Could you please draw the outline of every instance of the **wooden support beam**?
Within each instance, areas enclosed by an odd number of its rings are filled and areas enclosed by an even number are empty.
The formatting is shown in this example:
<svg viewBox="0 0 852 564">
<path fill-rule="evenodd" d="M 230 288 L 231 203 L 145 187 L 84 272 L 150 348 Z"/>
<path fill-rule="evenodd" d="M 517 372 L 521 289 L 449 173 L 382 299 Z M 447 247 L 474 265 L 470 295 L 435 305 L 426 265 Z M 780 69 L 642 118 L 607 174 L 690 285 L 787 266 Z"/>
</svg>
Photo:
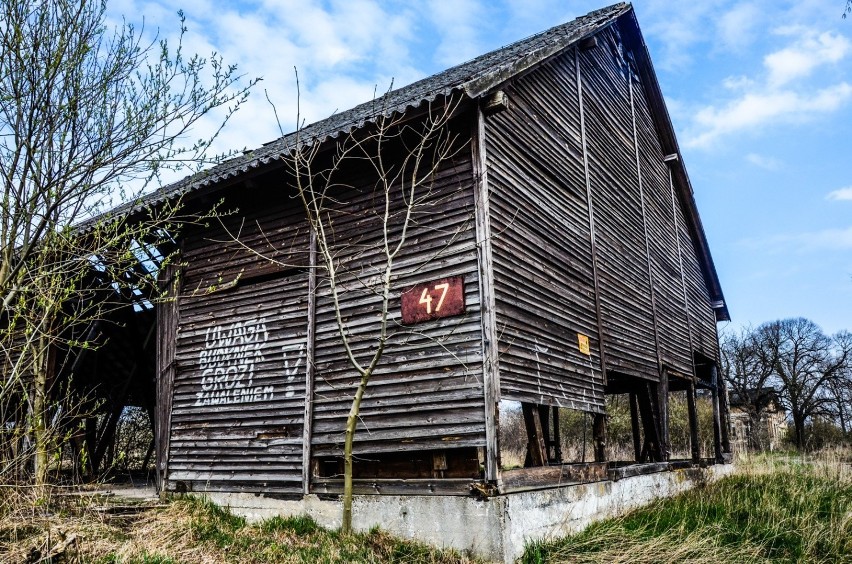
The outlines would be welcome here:
<svg viewBox="0 0 852 564">
<path fill-rule="evenodd" d="M 608 471 L 608 476 L 610 480 L 615 481 L 625 478 L 667 471 L 671 468 L 668 462 L 657 462 L 655 463 L 635 464 L 617 468 L 613 468 Z"/>
<path fill-rule="evenodd" d="M 594 414 L 593 419 L 593 430 L 594 450 L 595 462 L 606 462 L 607 426 L 607 416 L 603 414 Z"/>
<path fill-rule="evenodd" d="M 365 479 L 353 478 L 353 493 L 357 495 L 448 495 L 467 496 L 471 495 L 472 483 L 471 479 Z M 343 493 L 343 478 L 314 478 L 312 489 L 314 494 L 329 494 L 338 495 Z"/>
<path fill-rule="evenodd" d="M 658 399 L 655 383 L 647 382 L 640 389 L 638 393 L 639 412 L 642 419 L 642 424 L 644 435 L 644 441 L 640 458 L 641 461 L 647 461 L 660 462 L 663 460 L 660 444 L 660 429 Z"/>
<path fill-rule="evenodd" d="M 671 448 L 670 445 L 669 420 L 669 412 L 668 408 L 669 402 L 669 374 L 667 369 L 663 368 L 660 373 L 660 382 L 658 388 L 659 397 L 658 401 L 660 436 L 660 451 L 663 461 L 669 460 Z"/>
<path fill-rule="evenodd" d="M 721 463 L 724 461 L 722 447 L 720 408 L 718 380 L 718 371 L 714 362 L 711 366 L 711 393 L 713 413 L 714 451 L 714 457 L 717 463 Z"/>
<path fill-rule="evenodd" d="M 607 479 L 607 463 L 593 463 L 568 464 L 510 470 L 503 472 L 500 493 L 506 493 L 546 487 L 594 482 Z"/>
<path fill-rule="evenodd" d="M 562 463 L 563 459 L 563 455 L 561 447 L 561 432 L 559 422 L 559 410 L 558 406 L 552 406 L 552 418 L 554 430 L 553 432 L 554 452 L 554 458 L 556 463 Z"/>
<path fill-rule="evenodd" d="M 700 458 L 700 449 L 699 438 L 698 419 L 694 383 L 690 382 L 688 389 L 686 390 L 690 435 L 691 458 L 694 463 L 698 463 Z"/>
<path fill-rule="evenodd" d="M 539 419 L 541 423 L 542 435 L 542 439 L 545 446 L 545 460 L 549 463 L 555 460 L 555 456 L 551 456 L 551 447 L 553 446 L 551 437 L 550 418 L 550 408 L 547 406 L 539 405 L 538 408 Z"/>
<path fill-rule="evenodd" d="M 179 318 L 179 267 L 175 264 L 169 264 L 161 273 L 160 283 L 170 300 L 159 302 L 156 307 L 157 346 L 156 403 L 154 432 L 155 442 L 155 464 L 157 489 L 162 494 L 165 490 L 168 471 L 168 460 L 170 440 L 173 390 L 176 368 L 175 362 L 176 346 Z"/>
<path fill-rule="evenodd" d="M 634 454 L 634 458 L 637 462 L 642 460 L 642 449 L 639 416 L 639 410 L 637 394 L 634 392 L 630 392 L 629 395 L 631 422 L 631 426 Z"/>
<path fill-rule="evenodd" d="M 727 387 L 724 379 L 719 378 L 717 383 L 719 396 L 720 423 L 722 450 L 723 454 L 731 455 L 730 434 L 730 426 L 728 400 Z"/>
<path fill-rule="evenodd" d="M 528 454 L 525 466 L 543 466 L 547 464 L 547 455 L 546 446 L 544 441 L 542 427 L 537 406 L 534 404 L 522 402 L 522 410 L 528 438 Z"/>
<path fill-rule="evenodd" d="M 475 120 L 472 130 L 472 157 L 474 181 L 475 221 L 479 280 L 481 327 L 482 335 L 482 359 L 485 431 L 485 481 L 497 482 L 500 476 L 499 459 L 499 416 L 498 411 L 500 392 L 500 385 L 498 351 L 498 338 L 494 289 L 494 277 L 492 253 L 491 224 L 489 206 L 489 191 L 485 134 L 485 119 L 481 108 L 477 108 Z"/>
<path fill-rule="evenodd" d="M 308 284 L 307 326 L 306 361 L 305 365 L 306 373 L 303 426 L 302 472 L 303 490 L 304 495 L 310 494 L 311 480 L 311 469 L 313 417 L 313 409 L 315 370 L 314 359 L 315 355 L 316 327 L 317 252 L 317 234 L 312 229 L 310 237 Z"/>
</svg>

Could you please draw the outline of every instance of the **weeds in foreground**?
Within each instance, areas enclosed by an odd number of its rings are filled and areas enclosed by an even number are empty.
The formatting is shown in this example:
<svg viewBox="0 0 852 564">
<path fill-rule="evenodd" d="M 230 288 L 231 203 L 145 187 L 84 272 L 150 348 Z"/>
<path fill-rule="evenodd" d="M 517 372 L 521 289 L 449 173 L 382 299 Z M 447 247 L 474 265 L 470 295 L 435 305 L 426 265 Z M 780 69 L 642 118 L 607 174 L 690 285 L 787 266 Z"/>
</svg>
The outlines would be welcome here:
<svg viewBox="0 0 852 564">
<path fill-rule="evenodd" d="M 255 524 L 248 524 L 245 520 L 210 502 L 191 497 L 183 497 L 131 516 L 114 516 L 79 505 L 59 504 L 43 505 L 44 515 L 38 520 L 24 514 L 13 520 L 4 519 L 0 525 L 0 562 L 27 562 L 36 548 L 44 556 L 48 535 L 77 538 L 73 550 L 63 555 L 66 562 L 93 562 L 99 564 L 175 564 L 205 562 L 261 563 L 342 562 L 398 562 L 428 564 L 460 564 L 474 561 L 455 552 L 436 550 L 421 544 L 400 540 L 378 529 L 365 533 L 346 536 L 323 528 L 307 517 L 274 518 Z"/>
<path fill-rule="evenodd" d="M 670 499 L 661 500 L 624 516 L 594 524 L 581 533 L 558 541 L 535 543 L 528 546 L 523 558 L 523 563 L 566 562 L 644 563 L 676 561 L 717 564 L 721 562 L 852 562 L 852 468 L 847 454 L 838 451 L 815 457 L 761 455 L 742 462 L 738 474 Z"/>
</svg>

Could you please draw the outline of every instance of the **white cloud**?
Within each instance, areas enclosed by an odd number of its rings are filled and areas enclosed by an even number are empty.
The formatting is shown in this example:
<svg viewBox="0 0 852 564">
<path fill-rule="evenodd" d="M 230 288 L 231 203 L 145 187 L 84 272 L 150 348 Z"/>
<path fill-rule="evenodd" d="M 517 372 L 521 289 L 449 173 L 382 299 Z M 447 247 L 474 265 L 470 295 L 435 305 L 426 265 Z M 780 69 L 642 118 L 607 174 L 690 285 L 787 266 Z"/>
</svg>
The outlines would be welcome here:
<svg viewBox="0 0 852 564">
<path fill-rule="evenodd" d="M 852 249 L 852 227 L 845 228 L 834 228 L 802 233 L 778 235 L 772 237 L 756 239 L 747 239 L 740 242 L 745 246 L 754 249 L 788 253 L 795 252 L 799 253 L 821 251 L 844 251 Z"/>
<path fill-rule="evenodd" d="M 781 169 L 781 162 L 771 157 L 768 157 L 754 153 L 746 154 L 746 160 L 758 167 L 771 171 L 775 171 Z"/>
<path fill-rule="evenodd" d="M 852 201 L 852 186 L 848 187 L 842 188 L 832 191 L 825 197 L 829 200 L 846 201 Z"/>
<path fill-rule="evenodd" d="M 747 90 L 755 86 L 755 81 L 747 76 L 741 75 L 739 76 L 734 76 L 728 77 L 723 80 L 723 85 L 727 90 L 738 91 Z"/>
<path fill-rule="evenodd" d="M 802 94 L 789 90 L 750 92 L 720 108 L 710 106 L 697 111 L 694 120 L 698 130 L 686 140 L 686 145 L 692 147 L 708 147 L 725 135 L 744 130 L 754 131 L 765 124 L 783 122 L 796 122 L 808 119 L 815 115 L 833 112 L 852 98 L 852 84 L 843 83 L 807 94 Z"/>
<path fill-rule="evenodd" d="M 775 29 L 775 35 L 792 39 L 787 45 L 763 57 L 763 72 L 756 77 L 734 76 L 726 78 L 721 84 L 734 96 L 729 101 L 704 107 L 694 112 L 692 127 L 688 131 L 685 146 L 705 148 L 712 146 L 725 136 L 739 132 L 759 132 L 763 127 L 780 123 L 800 123 L 820 115 L 833 113 L 852 99 L 852 85 L 844 81 L 832 83 L 826 81 L 823 72 L 815 81 L 811 78 L 820 67 L 838 68 L 852 51 L 852 43 L 844 36 L 831 32 L 820 33 L 812 29 L 799 26 Z"/>
<path fill-rule="evenodd" d="M 638 14 L 640 26 L 662 43 L 663 47 L 663 54 L 655 59 L 655 63 L 664 69 L 670 70 L 685 66 L 690 62 L 690 47 L 702 38 L 699 23 L 707 17 L 710 2 L 683 2 L 673 3 L 663 0 L 655 0 L 647 4 Z"/>
<path fill-rule="evenodd" d="M 761 20 L 761 12 L 757 5 L 752 3 L 735 4 L 735 6 L 721 15 L 717 23 L 717 31 L 721 45 L 727 49 L 740 50 L 752 43 L 754 37 L 752 30 Z"/>
<path fill-rule="evenodd" d="M 301 117 L 309 123 L 371 99 L 375 88 L 383 93 L 393 79 L 396 87 L 427 74 L 412 66 L 409 45 L 416 33 L 417 13 L 404 3 L 390 4 L 376 0 L 268 0 L 224 4 L 203 0 L 188 0 L 182 3 L 187 19 L 188 32 L 184 40 L 184 52 L 208 56 L 214 51 L 221 55 L 226 63 L 238 63 L 240 73 L 249 78 L 262 76 L 263 80 L 253 91 L 248 101 L 232 119 L 213 147 L 214 154 L 241 147 L 255 148 L 280 136 L 273 111 L 266 99 L 264 89 L 275 104 L 285 133 L 295 127 L 297 92 L 294 67 L 298 68 L 300 80 Z M 161 36 L 174 43 L 179 28 L 175 8 L 166 0 L 113 0 L 108 6 L 111 22 L 121 23 L 121 14 L 128 14 L 128 21 L 139 23 L 144 13 L 147 34 L 152 36 L 159 25 Z M 221 121 L 222 112 L 215 112 L 194 128 L 192 137 L 203 137 L 215 131 Z"/>
<path fill-rule="evenodd" d="M 456 65 L 471 59 L 483 53 L 477 31 L 483 27 L 483 20 L 487 12 L 484 6 L 477 0 L 431 0 L 428 4 L 428 13 L 442 37 L 436 53 L 436 61 L 446 66 Z"/>
<path fill-rule="evenodd" d="M 818 34 L 810 30 L 803 30 L 799 28 L 784 28 L 778 31 L 780 35 L 801 35 L 792 45 L 768 55 L 764 59 L 764 65 L 767 69 L 769 74 L 768 81 L 769 85 L 775 87 L 782 86 L 796 79 L 808 76 L 819 66 L 837 63 L 846 57 L 852 47 L 849 40 L 843 36 L 832 32 L 827 32 Z"/>
</svg>

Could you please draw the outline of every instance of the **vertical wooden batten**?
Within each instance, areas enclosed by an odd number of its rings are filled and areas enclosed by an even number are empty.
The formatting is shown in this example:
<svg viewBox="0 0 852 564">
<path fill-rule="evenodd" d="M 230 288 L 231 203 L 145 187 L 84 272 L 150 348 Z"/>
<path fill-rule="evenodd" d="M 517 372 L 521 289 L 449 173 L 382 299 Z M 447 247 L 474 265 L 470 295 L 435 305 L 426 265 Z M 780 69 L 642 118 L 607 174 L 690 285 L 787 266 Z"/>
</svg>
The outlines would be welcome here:
<svg viewBox="0 0 852 564">
<path fill-rule="evenodd" d="M 593 286 L 595 295 L 594 300 L 598 335 L 600 355 L 600 366 L 603 385 L 607 386 L 606 358 L 601 314 L 600 295 L 600 289 L 598 273 L 593 200 L 589 167 L 583 100 L 583 91 L 578 48 L 574 47 L 574 52 L 580 123 L 580 131 L 587 202 L 588 206 L 589 234 L 592 263 Z"/>
<path fill-rule="evenodd" d="M 652 318 L 655 347 L 658 364 L 658 369 L 662 375 L 663 365 L 660 343 L 660 336 L 654 277 L 650 249 L 648 219 L 646 208 L 646 196 L 644 192 L 643 180 L 636 120 L 636 114 L 632 74 L 629 69 L 627 78 L 631 111 L 633 141 L 634 147 L 643 230 L 647 272 L 649 283 Z M 667 413 L 663 416 L 668 418 Z M 668 404 L 667 400 L 664 405 Z"/>
<path fill-rule="evenodd" d="M 312 229 L 310 236 L 308 283 L 307 328 L 306 356 L 305 406 L 303 428 L 303 456 L 302 465 L 303 493 L 306 495 L 310 493 L 311 467 L 311 450 L 313 419 L 313 396 L 315 369 L 314 354 L 316 335 L 316 296 L 317 278 L 316 274 L 317 264 L 317 233 Z"/>
<path fill-rule="evenodd" d="M 683 260 L 683 252 L 680 240 L 677 209 L 677 198 L 674 189 L 674 185 L 671 170 L 669 167 L 669 185 L 671 195 L 673 218 L 673 228 L 677 245 L 678 262 L 684 301 L 684 309 L 686 318 L 689 340 L 689 348 L 692 359 L 692 363 L 693 376 L 696 377 L 695 356 L 695 348 L 693 338 L 693 331 L 691 318 L 689 308 L 689 297 L 687 289 Z M 671 160 L 668 167 L 673 166 Z"/>
<path fill-rule="evenodd" d="M 497 354 L 497 329 L 496 324 L 491 232 L 491 222 L 489 210 L 489 194 L 485 136 L 485 118 L 481 108 L 477 107 L 472 134 L 472 159 L 474 178 L 475 220 L 477 253 L 479 269 L 479 286 L 481 305 L 482 348 L 486 446 L 485 451 L 485 480 L 496 482 L 500 479 L 499 464 L 499 445 L 498 440 L 499 368 Z"/>
</svg>

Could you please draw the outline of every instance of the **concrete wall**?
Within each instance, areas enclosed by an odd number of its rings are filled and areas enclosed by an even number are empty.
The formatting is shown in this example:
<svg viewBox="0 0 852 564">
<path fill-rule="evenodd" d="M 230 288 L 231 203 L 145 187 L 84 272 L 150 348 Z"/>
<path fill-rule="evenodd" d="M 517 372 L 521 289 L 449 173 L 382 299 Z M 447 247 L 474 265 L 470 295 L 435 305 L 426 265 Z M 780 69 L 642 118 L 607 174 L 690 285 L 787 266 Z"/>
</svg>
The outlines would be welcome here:
<svg viewBox="0 0 852 564">
<path fill-rule="evenodd" d="M 498 562 L 514 562 L 523 552 L 525 544 L 531 540 L 550 539 L 581 531 L 592 522 L 620 514 L 648 503 L 656 498 L 674 495 L 729 474 L 733 471 L 733 465 L 717 465 L 706 469 L 690 468 L 609 481 L 508 494 L 484 500 L 454 496 L 400 496 L 392 495 L 356 496 L 353 501 L 353 522 L 357 529 L 366 530 L 378 526 L 397 536 L 414 539 L 439 547 L 450 547 Z M 340 527 L 341 509 L 339 501 L 322 500 L 313 494 L 297 501 L 287 501 L 248 494 L 228 494 L 209 492 L 208 498 L 251 520 L 259 520 L 278 515 L 308 515 L 325 528 Z"/>
</svg>

